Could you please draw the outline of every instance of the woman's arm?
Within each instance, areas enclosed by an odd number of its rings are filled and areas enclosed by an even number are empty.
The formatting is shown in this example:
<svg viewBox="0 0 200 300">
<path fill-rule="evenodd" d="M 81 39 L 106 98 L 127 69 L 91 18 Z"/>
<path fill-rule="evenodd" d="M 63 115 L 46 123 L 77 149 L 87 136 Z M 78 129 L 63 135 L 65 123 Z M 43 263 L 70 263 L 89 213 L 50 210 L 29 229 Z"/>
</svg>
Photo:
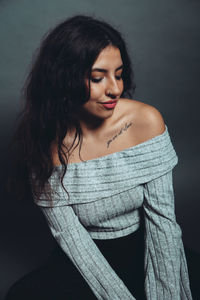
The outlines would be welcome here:
<svg viewBox="0 0 200 300">
<path fill-rule="evenodd" d="M 98 248 L 83 225 L 81 224 L 72 207 L 68 205 L 64 206 L 60 206 L 51 208 L 47 207 L 41 207 L 42 210 L 46 217 L 52 233 L 64 251 L 72 261 L 81 274 L 85 279 L 98 299 L 104 300 L 102 299 L 114 300 L 116 299 L 131 300 L 135 299 L 121 280 L 111 267 Z"/>
<path fill-rule="evenodd" d="M 176 221 L 174 210 L 174 198 L 172 172 L 172 170 L 165 174 L 145 184 L 144 185 L 144 194 L 145 198 L 143 206 L 144 209 L 145 223 L 145 288 L 147 299 L 152 300 L 191 300 L 192 298 L 189 283 L 187 265 L 182 240 L 182 233 L 180 228 Z"/>
</svg>

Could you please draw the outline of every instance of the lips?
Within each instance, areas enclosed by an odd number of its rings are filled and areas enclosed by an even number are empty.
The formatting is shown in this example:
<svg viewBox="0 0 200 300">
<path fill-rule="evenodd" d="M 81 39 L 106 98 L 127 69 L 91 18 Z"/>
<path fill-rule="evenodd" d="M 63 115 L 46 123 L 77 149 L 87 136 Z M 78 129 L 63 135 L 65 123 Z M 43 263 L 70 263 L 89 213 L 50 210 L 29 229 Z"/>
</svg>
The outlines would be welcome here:
<svg viewBox="0 0 200 300">
<path fill-rule="evenodd" d="M 114 108 L 116 106 L 117 102 L 118 101 L 109 101 L 104 103 L 102 102 L 101 104 L 104 108 L 109 109 L 109 110 Z"/>
<path fill-rule="evenodd" d="M 110 104 L 115 103 L 119 100 L 110 100 L 112 101 L 100 102 L 103 104 Z"/>
</svg>

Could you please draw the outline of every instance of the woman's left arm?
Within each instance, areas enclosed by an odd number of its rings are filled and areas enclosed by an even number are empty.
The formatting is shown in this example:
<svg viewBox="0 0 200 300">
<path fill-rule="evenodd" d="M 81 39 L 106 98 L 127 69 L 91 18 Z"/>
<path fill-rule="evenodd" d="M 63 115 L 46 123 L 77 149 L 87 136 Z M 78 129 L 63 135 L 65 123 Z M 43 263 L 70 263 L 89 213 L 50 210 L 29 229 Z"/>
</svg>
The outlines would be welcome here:
<svg viewBox="0 0 200 300">
<path fill-rule="evenodd" d="M 144 201 L 143 205 L 145 224 L 145 290 L 147 299 L 161 300 L 191 300 L 192 297 L 190 289 L 187 265 L 182 240 L 182 233 L 179 225 L 177 224 L 174 209 L 174 197 L 172 171 L 172 169 L 163 175 L 144 184 Z"/>
</svg>

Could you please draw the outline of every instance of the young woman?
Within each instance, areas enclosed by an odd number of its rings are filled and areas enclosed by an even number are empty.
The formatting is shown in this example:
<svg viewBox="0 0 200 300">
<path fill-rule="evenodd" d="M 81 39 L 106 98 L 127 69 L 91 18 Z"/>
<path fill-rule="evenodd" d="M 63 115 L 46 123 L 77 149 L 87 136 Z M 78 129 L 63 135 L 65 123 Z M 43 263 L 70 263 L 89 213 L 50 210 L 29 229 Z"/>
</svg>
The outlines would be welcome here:
<svg viewBox="0 0 200 300">
<path fill-rule="evenodd" d="M 134 88 L 131 65 L 124 41 L 118 31 L 105 22 L 86 16 L 74 16 L 60 24 L 49 33 L 44 39 L 25 86 L 25 106 L 13 142 L 18 160 L 16 185 L 21 192 L 27 181 L 31 186 L 35 203 L 40 207 L 46 218 L 50 229 L 59 246 L 43 266 L 27 275 L 11 287 L 6 299 L 45 299 L 49 300 L 74 299 L 109 299 L 188 300 L 192 299 L 189 284 L 187 265 L 181 237 L 181 230 L 175 219 L 172 171 L 178 160 L 176 153 L 171 142 L 167 126 L 158 110 L 152 106 L 136 100 L 128 99 Z"/>
</svg>

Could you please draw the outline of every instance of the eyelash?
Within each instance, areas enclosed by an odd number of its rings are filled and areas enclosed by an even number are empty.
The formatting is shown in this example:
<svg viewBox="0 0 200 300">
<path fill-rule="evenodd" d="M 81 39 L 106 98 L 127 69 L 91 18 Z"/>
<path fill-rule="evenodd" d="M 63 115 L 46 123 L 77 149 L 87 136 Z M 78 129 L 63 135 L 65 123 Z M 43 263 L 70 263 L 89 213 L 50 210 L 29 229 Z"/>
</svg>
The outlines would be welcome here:
<svg viewBox="0 0 200 300">
<path fill-rule="evenodd" d="M 95 83 L 99 83 L 103 78 L 91 78 L 91 81 Z M 122 78 L 122 76 L 116 76 L 117 81 L 118 80 L 121 80 Z"/>
</svg>

